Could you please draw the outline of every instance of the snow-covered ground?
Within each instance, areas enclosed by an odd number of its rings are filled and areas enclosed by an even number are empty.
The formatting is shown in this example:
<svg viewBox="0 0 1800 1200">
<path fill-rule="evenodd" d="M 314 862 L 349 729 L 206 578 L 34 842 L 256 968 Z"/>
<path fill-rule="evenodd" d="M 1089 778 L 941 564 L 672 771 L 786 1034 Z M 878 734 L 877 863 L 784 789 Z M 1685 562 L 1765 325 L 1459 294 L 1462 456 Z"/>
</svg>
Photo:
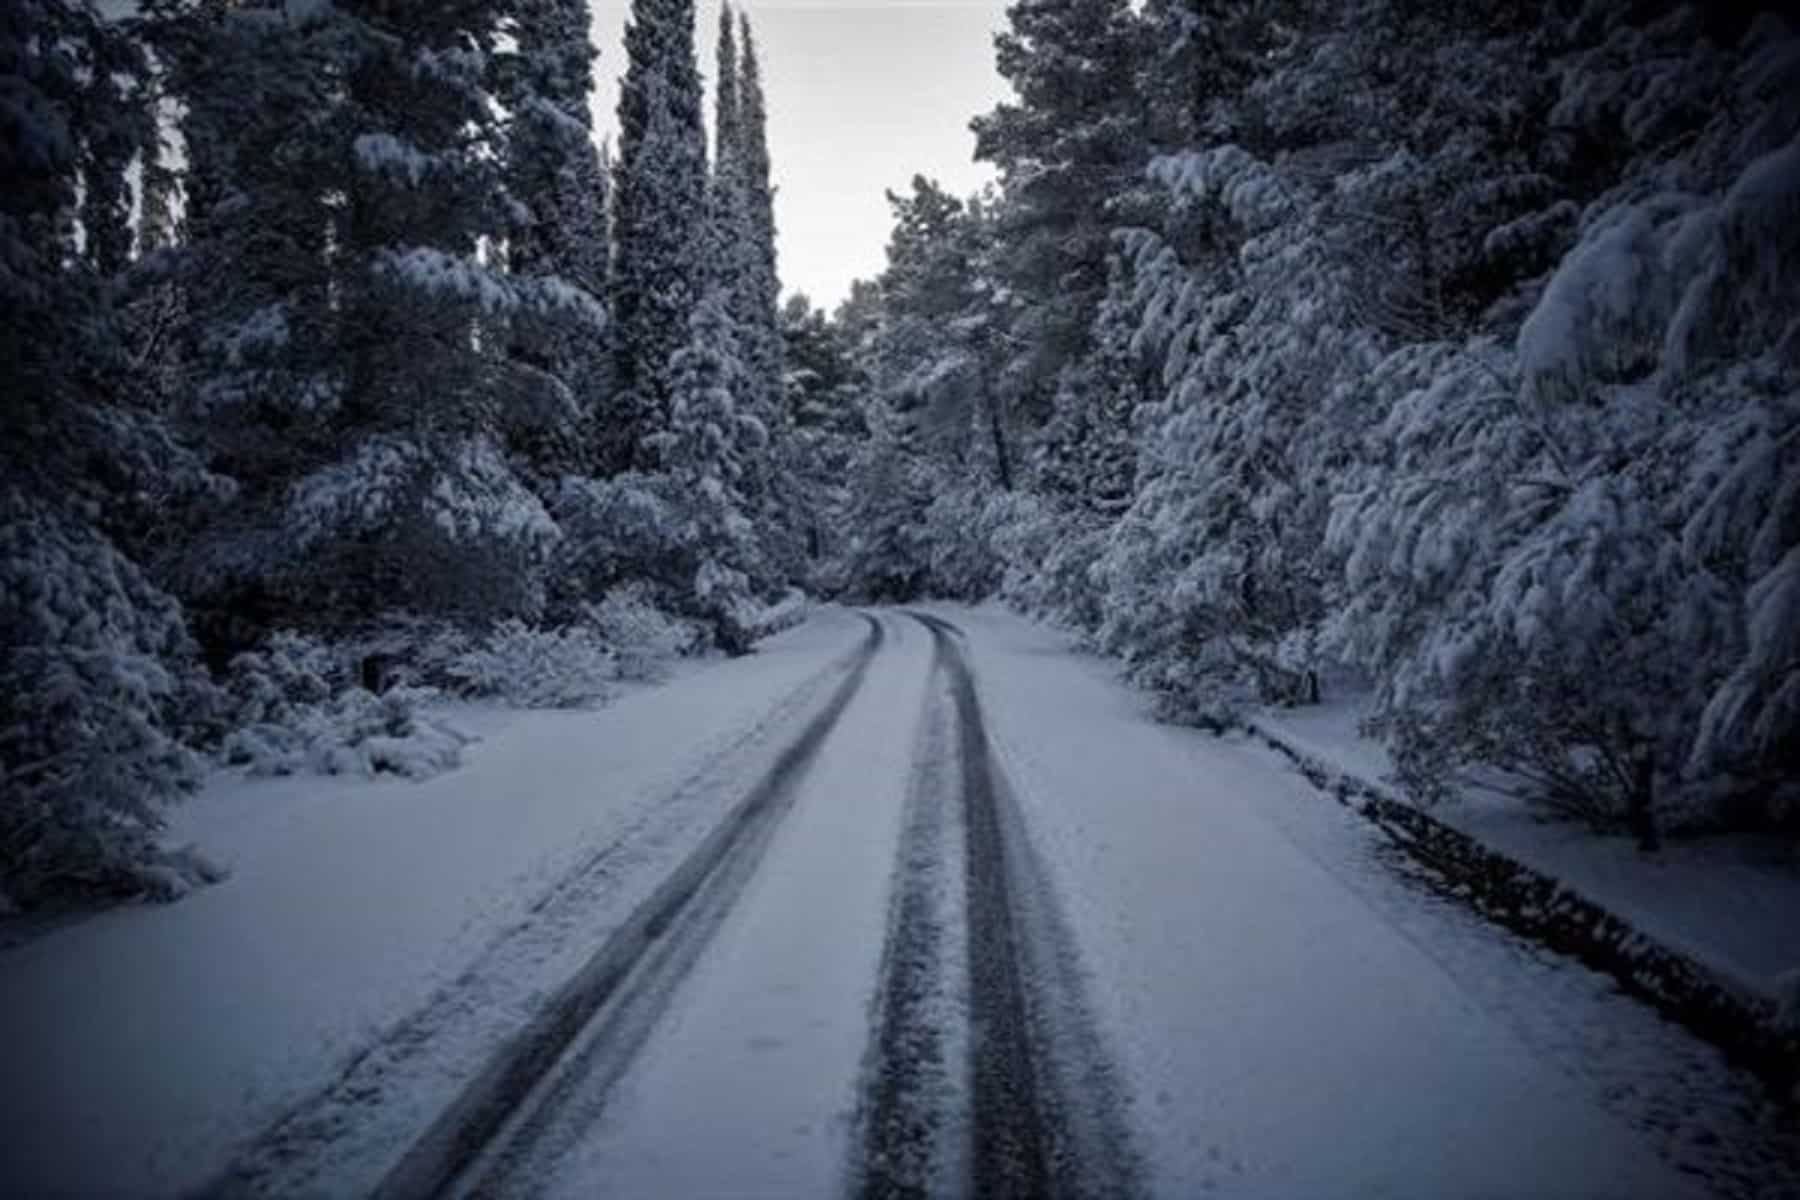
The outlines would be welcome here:
<svg viewBox="0 0 1800 1200">
<path fill-rule="evenodd" d="M 1543 1055 L 1505 1016 L 1443 965 L 1446 957 L 1472 952 L 1493 973 L 1507 969 L 1502 949 L 1462 944 L 1486 931 L 1442 920 L 1400 927 L 1361 890 L 1400 890 L 1336 852 L 1360 833 L 1348 824 L 1328 830 L 1323 845 L 1292 837 L 1277 813 L 1307 804 L 1330 823 L 1339 817 L 1304 792 L 1309 785 L 1247 747 L 1148 721 L 1143 700 L 1112 682 L 1109 664 L 1068 654 L 1063 638 L 999 612 L 982 610 L 955 615 L 970 630 L 995 738 L 1037 841 L 1059 881 L 1091 975 L 1091 994 L 1133 1085 L 1135 1114 L 1156 1195 L 1665 1196 L 1696 1194 L 1573 1066 Z M 1518 993 L 1537 986 L 1533 975 L 1512 973 Z M 1361 888 L 1345 884 L 1344 870 L 1362 870 Z"/>
<path fill-rule="evenodd" d="M 1744 987 L 1773 995 L 1777 975 L 1800 966 L 1800 849 L 1779 839 L 1744 836 L 1670 841 L 1654 856 L 1640 855 L 1630 837 L 1597 837 L 1578 823 L 1542 819 L 1516 801 L 1472 788 L 1431 809 L 1433 816 L 1544 874 L 1557 878 L 1653 938 Z M 1260 727 L 1290 746 L 1368 784 L 1382 785 L 1393 769 L 1383 746 L 1357 732 L 1367 701 L 1353 696 L 1310 709 L 1265 711 L 1254 718 Z"/>
<path fill-rule="evenodd" d="M 233 1160 L 241 1183 L 283 1193 L 362 1193 L 384 1175 L 483 1063 L 668 877 L 771 780 L 770 822 L 642 937 L 610 997 L 571 1044 L 477 1166 L 479 1187 L 533 1194 L 837 1195 L 858 1179 L 872 1144 L 941 1158 L 930 1179 L 995 1169 L 994 1130 L 1083 1156 L 1093 1126 L 1117 1124 L 1125 1179 L 1158 1196 L 1776 1196 L 1800 1190 L 1800 1142 L 1717 1055 L 1580 967 L 1521 942 L 1411 883 L 1371 830 L 1255 745 L 1157 724 L 1104 662 L 1071 652 L 1061 636 L 1001 611 L 941 608 L 958 633 L 883 611 L 868 668 L 844 673 L 869 625 L 844 611 L 824 609 L 747 659 L 710 665 L 596 713 L 492 718 L 466 769 L 419 786 L 300 781 L 215 787 L 184 819 L 184 829 L 236 868 L 232 880 L 171 907 L 124 910 L 53 933 L 0 956 L 0 1013 L 11 1036 L 0 1118 L 0 1175 L 19 1194 L 170 1193 L 210 1183 Z M 923 1052 L 940 1062 L 894 1110 L 917 1125 L 884 1142 L 866 1129 L 892 1075 Z M 929 893 L 915 962 L 893 953 L 902 897 Z M 1016 1121 L 980 1108 L 996 1082 L 1057 1111 Z M 1017 961 L 996 981 L 980 948 L 996 946 L 996 918 Z M 984 1076 L 980 1056 L 1005 1034 L 1013 1059 Z M 976 713 L 954 688 L 967 664 Z M 923 837 L 921 813 L 945 826 Z"/>
<path fill-rule="evenodd" d="M 646 1045 L 606 1100 L 605 1113 L 585 1138 L 571 1130 L 572 1149 L 553 1158 L 552 1175 L 511 1180 L 511 1194 L 586 1197 L 598 1192 L 641 1196 L 815 1196 L 841 1193 L 888 909 L 892 873 L 930 657 L 928 635 L 916 624 L 889 616 L 883 658 L 825 746 L 762 863 Z"/>
<path fill-rule="evenodd" d="M 174 831 L 232 868 L 232 878 L 174 905 L 121 908 L 6 951 L 0 958 L 0 1015 L 8 1040 L 0 1097 L 0 1175 L 13 1195 L 145 1194 L 180 1191 L 208 1180 L 237 1145 L 332 1080 L 357 1053 L 464 971 L 491 943 L 530 918 L 531 907 L 585 858 L 649 826 L 667 842 L 629 864 L 613 906 L 624 905 L 715 818 L 726 789 L 682 786 L 765 722 L 779 722 L 781 702 L 860 640 L 864 624 L 841 610 L 823 610 L 814 619 L 763 644 L 754 656 L 713 664 L 595 712 L 491 714 L 474 722 L 488 739 L 470 748 L 466 767 L 423 783 L 299 778 L 256 782 L 223 775 L 180 812 Z M 512 964 L 522 992 L 554 986 L 569 960 L 551 956 Z"/>
</svg>

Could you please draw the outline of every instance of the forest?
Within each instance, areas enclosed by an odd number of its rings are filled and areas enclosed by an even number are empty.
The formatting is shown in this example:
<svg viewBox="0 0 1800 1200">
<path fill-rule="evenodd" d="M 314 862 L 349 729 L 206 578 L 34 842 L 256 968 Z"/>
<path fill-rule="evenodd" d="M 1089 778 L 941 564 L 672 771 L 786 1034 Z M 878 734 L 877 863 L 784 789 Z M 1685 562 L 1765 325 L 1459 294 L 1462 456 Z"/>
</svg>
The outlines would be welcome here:
<svg viewBox="0 0 1800 1200">
<path fill-rule="evenodd" d="M 635 0 L 622 58 L 617 142 L 597 144 L 588 106 L 596 68 L 587 0 L 150 0 L 123 17 L 78 0 L 13 0 L 0 13 L 0 912 L 97 896 L 177 896 L 219 869 L 158 837 L 163 813 L 210 769 L 424 774 L 454 764 L 461 745 L 422 712 L 430 694 L 495 695 L 523 705 L 587 704 L 674 654 L 742 654 L 804 602 L 1000 601 L 1075 632 L 1180 721 L 1226 730 L 1246 711 L 1363 690 L 1406 792 L 1425 804 L 1462 779 L 1652 848 L 1664 837 L 1800 827 L 1800 35 L 1774 10 L 1600 0 L 1018 0 L 994 50 L 1014 98 L 972 118 L 973 150 L 999 181 L 970 197 L 917 177 L 892 202 L 887 268 L 829 314 L 780 288 L 762 60 L 750 21 L 727 9 L 704 82 L 691 0 Z"/>
</svg>

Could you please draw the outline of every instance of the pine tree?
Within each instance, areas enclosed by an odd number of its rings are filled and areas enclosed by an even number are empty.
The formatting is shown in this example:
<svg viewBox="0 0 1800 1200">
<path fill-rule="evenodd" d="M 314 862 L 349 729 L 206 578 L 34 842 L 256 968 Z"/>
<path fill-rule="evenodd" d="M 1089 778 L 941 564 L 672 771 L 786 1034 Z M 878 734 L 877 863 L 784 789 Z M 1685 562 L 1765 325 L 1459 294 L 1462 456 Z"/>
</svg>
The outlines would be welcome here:
<svg viewBox="0 0 1800 1200">
<path fill-rule="evenodd" d="M 44 900 L 96 893 L 171 896 L 217 875 L 197 859 L 166 853 L 155 841 L 164 806 L 195 784 L 198 764 L 181 742 L 201 692 L 180 606 L 126 550 L 146 521 L 145 498 L 178 490 L 198 475 L 125 355 L 125 330 L 115 300 L 130 241 L 119 222 L 119 178 L 125 145 L 142 144 L 149 66 L 137 44 L 85 3 L 23 0 L 0 11 L 0 220 L 0 537 L 0 835 L 0 912 Z M 92 187 L 84 213 L 93 222 L 81 254 L 68 236 L 83 181 Z"/>
<path fill-rule="evenodd" d="M 618 104 L 619 142 L 613 189 L 614 254 L 611 293 L 614 309 L 615 389 L 602 427 L 614 471 L 654 466 L 643 441 L 666 426 L 671 397 L 670 359 L 689 339 L 688 319 L 702 296 L 702 266 L 698 253 L 706 206 L 707 171 L 700 82 L 695 62 L 693 0 L 635 0 L 626 36 L 627 67 Z"/>
<path fill-rule="evenodd" d="M 1106 287 L 1106 255 L 1111 222 L 1105 204 L 1141 172 L 1147 157 L 1140 103 L 1133 86 L 1139 63 L 1140 32 L 1127 0 L 1020 0 L 1008 9 L 1009 29 L 996 38 L 998 72 L 1011 84 L 1017 98 L 974 120 L 977 158 L 1000 168 L 1003 201 L 998 210 L 1002 246 L 996 265 L 1002 280 L 1025 300 L 1013 332 L 1019 361 L 1007 370 L 1025 410 L 1041 416 L 1049 403 L 1058 371 L 1087 352 L 1092 322 Z"/>
<path fill-rule="evenodd" d="M 215 668 L 308 606 L 309 597 L 288 592 L 283 575 L 300 563 L 284 562 L 282 516 L 290 487 L 325 455 L 342 388 L 340 283 L 345 264 L 328 250 L 341 213 L 328 202 L 329 184 L 340 179 L 345 137 L 329 77 L 364 29 L 337 17 L 295 21 L 263 9 L 230 8 L 174 0 L 149 7 L 164 89 L 179 102 L 183 162 L 168 189 L 180 188 L 183 226 L 164 254 L 182 309 L 170 406 L 182 434 L 228 487 L 205 503 L 170 514 L 180 526 L 164 570 L 190 608 L 196 633 Z"/>
<path fill-rule="evenodd" d="M 591 298 L 597 316 L 607 274 L 606 184 L 592 132 L 588 101 L 595 53 L 588 39 L 590 12 L 586 0 L 521 0 L 516 23 L 516 53 L 502 58 L 501 96 L 512 114 L 506 140 L 508 190 L 523 206 L 522 218 L 508 233 L 508 265 L 514 274 L 546 283 L 557 281 Z M 597 321 L 535 320 L 526 315 L 511 328 L 511 364 L 523 386 L 501 411 L 512 445 L 522 453 L 542 495 L 560 475 L 601 467 L 594 442 L 596 414 L 605 403 L 610 365 L 604 326 Z"/>
<path fill-rule="evenodd" d="M 1113 259 L 1109 290 L 1096 317 L 1091 351 L 1061 378 L 1050 420 L 1038 438 L 1035 488 L 1098 520 L 1117 519 L 1129 505 L 1136 491 L 1135 414 L 1153 387 L 1154 379 L 1134 346 L 1129 272 L 1121 260 Z"/>
</svg>

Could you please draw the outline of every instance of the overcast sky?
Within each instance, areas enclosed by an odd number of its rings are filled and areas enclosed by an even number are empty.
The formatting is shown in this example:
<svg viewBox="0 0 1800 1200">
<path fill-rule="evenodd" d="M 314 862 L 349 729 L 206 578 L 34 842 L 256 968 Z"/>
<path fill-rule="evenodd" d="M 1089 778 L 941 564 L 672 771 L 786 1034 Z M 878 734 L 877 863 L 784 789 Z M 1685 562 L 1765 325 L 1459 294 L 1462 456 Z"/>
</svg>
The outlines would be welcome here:
<svg viewBox="0 0 1800 1200">
<path fill-rule="evenodd" d="M 1007 0 L 763 0 L 742 5 L 754 26 L 769 108 L 769 135 L 775 185 L 779 264 L 784 291 L 802 291 L 827 310 L 845 297 L 851 280 L 880 272 L 891 218 L 883 189 L 904 190 L 915 172 L 932 176 L 959 195 L 975 190 L 993 176 L 986 164 L 974 164 L 968 121 L 1010 93 L 993 68 L 992 34 L 1002 27 Z M 596 67 L 595 117 L 601 136 L 612 134 L 618 79 L 625 67 L 622 37 L 630 0 L 593 0 L 595 43 L 602 53 Z M 718 17 L 718 0 L 699 0 L 700 68 L 711 86 Z"/>
</svg>

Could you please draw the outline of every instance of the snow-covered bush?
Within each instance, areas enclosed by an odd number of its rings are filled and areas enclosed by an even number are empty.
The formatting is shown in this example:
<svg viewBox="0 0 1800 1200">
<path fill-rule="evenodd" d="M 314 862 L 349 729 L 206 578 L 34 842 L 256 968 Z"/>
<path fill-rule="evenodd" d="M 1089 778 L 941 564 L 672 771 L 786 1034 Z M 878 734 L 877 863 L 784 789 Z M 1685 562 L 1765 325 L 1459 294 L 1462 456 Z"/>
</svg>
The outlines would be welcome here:
<svg viewBox="0 0 1800 1200">
<path fill-rule="evenodd" d="M 701 632 L 692 625 L 666 614 L 652 602 L 650 589 L 640 582 L 611 589 L 599 602 L 582 605 L 582 621 L 612 653 L 616 678 L 629 681 L 652 681 L 664 678 L 669 662 L 690 650 Z"/>
<path fill-rule="evenodd" d="M 530 708 L 577 708 L 603 704 L 615 695 L 613 683 L 618 677 L 618 661 L 613 651 L 596 630 L 579 625 L 558 629 L 538 629 L 514 619 L 501 622 L 447 668 L 465 696 L 494 696 L 514 705 Z"/>
<path fill-rule="evenodd" d="M 350 684 L 343 660 L 320 641 L 292 631 L 278 631 L 270 636 L 261 649 L 241 653 L 231 662 L 225 687 L 234 707 L 234 715 L 241 725 L 278 724 L 289 720 L 295 713 L 318 707 Z"/>
<path fill-rule="evenodd" d="M 315 705 L 289 709 L 282 720 L 243 725 L 227 737 L 221 755 L 227 764 L 245 766 L 251 775 L 285 775 L 306 772 L 329 775 L 362 775 L 394 774 L 419 780 L 460 766 L 463 748 L 473 739 L 447 723 L 425 717 L 419 707 L 437 695 L 432 690 L 395 687 L 379 695 L 352 686 Z"/>
<path fill-rule="evenodd" d="M 83 895 L 147 895 L 167 900 L 220 874 L 192 852 L 168 850 L 157 839 L 164 807 L 196 786 L 200 763 L 179 737 L 189 707 L 202 687 L 178 605 L 102 535 L 65 513 L 9 489 L 0 493 L 0 704 L 0 892 L 13 906 Z"/>
<path fill-rule="evenodd" d="M 779 598 L 772 603 L 760 606 L 750 619 L 749 623 L 753 638 L 760 639 L 796 626 L 804 621 L 811 606 L 811 598 L 799 588 L 790 588 Z"/>
<path fill-rule="evenodd" d="M 219 757 L 229 765 L 245 767 L 253 776 L 302 773 L 375 775 L 387 772 L 420 779 L 458 766 L 469 738 L 443 723 L 424 717 L 418 708 L 437 694 L 431 690 L 398 685 L 378 695 L 356 685 L 348 656 L 304 635 L 279 631 L 259 649 L 239 655 L 231 663 L 226 689 L 235 706 L 235 726 L 223 741 Z"/>
</svg>

